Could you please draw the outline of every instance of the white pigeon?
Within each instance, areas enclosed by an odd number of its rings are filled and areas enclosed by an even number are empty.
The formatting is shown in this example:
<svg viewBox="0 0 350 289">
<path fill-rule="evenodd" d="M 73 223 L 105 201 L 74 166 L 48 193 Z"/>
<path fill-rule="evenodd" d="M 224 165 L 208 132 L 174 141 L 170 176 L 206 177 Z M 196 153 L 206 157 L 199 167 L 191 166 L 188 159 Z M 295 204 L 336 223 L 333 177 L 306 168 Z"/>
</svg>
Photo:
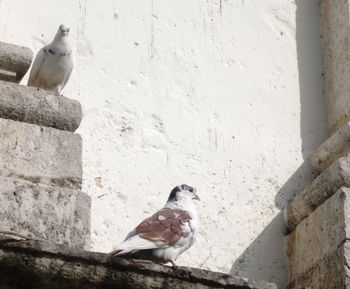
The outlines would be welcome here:
<svg viewBox="0 0 350 289">
<path fill-rule="evenodd" d="M 200 200 L 195 189 L 187 185 L 183 184 L 175 187 L 171 192 L 167 202 L 163 208 L 150 217 L 146 219 L 127 235 L 126 239 L 113 250 L 108 256 L 111 257 L 124 255 L 126 257 L 140 259 L 146 259 L 162 263 L 166 263 L 170 262 L 175 268 L 175 261 L 181 254 L 192 246 L 197 236 L 199 225 L 199 218 L 193 200 Z"/>
<path fill-rule="evenodd" d="M 61 91 L 67 83 L 70 77 L 73 67 L 72 49 L 69 40 L 69 33 L 70 29 L 64 25 L 60 25 L 58 30 L 52 42 L 48 45 L 42 48 L 38 53 L 33 63 L 28 82 L 28 86 L 38 87 L 55 93 L 57 95 L 61 95 Z"/>
</svg>

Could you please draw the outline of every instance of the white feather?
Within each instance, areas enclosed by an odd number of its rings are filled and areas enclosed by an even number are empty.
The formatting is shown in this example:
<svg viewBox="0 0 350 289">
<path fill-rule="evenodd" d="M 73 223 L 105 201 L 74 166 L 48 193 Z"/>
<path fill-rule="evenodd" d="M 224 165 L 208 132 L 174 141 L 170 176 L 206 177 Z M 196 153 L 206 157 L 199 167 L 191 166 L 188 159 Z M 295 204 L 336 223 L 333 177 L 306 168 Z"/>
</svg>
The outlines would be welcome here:
<svg viewBox="0 0 350 289">
<path fill-rule="evenodd" d="M 63 33 L 61 29 L 68 29 L 61 25 L 53 41 L 48 45 L 40 49 L 32 65 L 28 82 L 28 86 L 38 87 L 53 92 L 57 95 L 61 95 L 61 90 L 65 87 L 70 77 L 73 67 L 72 51 L 67 33 Z"/>
<path fill-rule="evenodd" d="M 153 249 L 158 248 L 158 245 L 157 245 L 153 242 L 146 239 L 142 238 L 137 235 L 135 235 L 126 240 L 113 249 L 115 250 L 113 251 L 120 251 L 114 255 L 120 255 L 127 254 L 127 253 L 139 250 Z"/>
</svg>

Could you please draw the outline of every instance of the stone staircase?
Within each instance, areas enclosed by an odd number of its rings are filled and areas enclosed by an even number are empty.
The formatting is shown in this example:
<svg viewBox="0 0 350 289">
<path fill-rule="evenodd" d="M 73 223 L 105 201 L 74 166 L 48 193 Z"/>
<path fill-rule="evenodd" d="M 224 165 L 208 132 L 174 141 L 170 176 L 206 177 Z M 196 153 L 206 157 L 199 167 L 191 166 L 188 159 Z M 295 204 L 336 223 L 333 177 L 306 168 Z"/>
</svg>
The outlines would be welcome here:
<svg viewBox="0 0 350 289">
<path fill-rule="evenodd" d="M 43 90 L 16 84 L 22 79 L 28 69 L 33 58 L 30 49 L 8 44 L 0 43 L 0 216 L 0 232 L 13 233 L 38 239 L 71 246 L 82 249 L 90 249 L 90 198 L 81 190 L 82 182 L 82 141 L 80 135 L 73 133 L 78 127 L 82 118 L 81 106 L 78 102 L 64 97 L 58 97 Z"/>
<path fill-rule="evenodd" d="M 289 288 L 298 289 L 310 288 L 315 289 L 350 289 L 350 131 L 350 69 L 350 5 L 349 1 L 329 0 L 321 0 L 320 3 L 324 61 L 324 83 L 328 107 L 329 137 L 310 157 L 310 162 L 314 169 L 319 172 L 318 177 L 303 190 L 297 194 L 284 210 L 284 217 L 289 234 L 287 238 L 287 253 L 289 261 Z"/>
</svg>

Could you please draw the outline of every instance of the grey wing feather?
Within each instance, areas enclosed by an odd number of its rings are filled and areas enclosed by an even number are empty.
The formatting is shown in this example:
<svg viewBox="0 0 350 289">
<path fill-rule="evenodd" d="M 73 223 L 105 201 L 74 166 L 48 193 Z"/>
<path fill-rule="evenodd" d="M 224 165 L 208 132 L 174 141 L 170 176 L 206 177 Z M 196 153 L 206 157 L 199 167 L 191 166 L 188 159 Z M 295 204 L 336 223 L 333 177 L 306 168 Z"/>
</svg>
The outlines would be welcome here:
<svg viewBox="0 0 350 289">
<path fill-rule="evenodd" d="M 71 65 L 71 67 L 64 80 L 62 84 L 61 90 L 62 89 L 63 89 L 66 85 L 68 81 L 69 80 L 73 69 L 73 65 Z"/>
<path fill-rule="evenodd" d="M 47 47 L 42 47 L 44 48 L 40 49 L 36 56 L 34 60 L 27 85 L 30 86 L 36 86 L 37 77 L 46 59 L 46 55 L 44 51 L 46 48 Z"/>
</svg>

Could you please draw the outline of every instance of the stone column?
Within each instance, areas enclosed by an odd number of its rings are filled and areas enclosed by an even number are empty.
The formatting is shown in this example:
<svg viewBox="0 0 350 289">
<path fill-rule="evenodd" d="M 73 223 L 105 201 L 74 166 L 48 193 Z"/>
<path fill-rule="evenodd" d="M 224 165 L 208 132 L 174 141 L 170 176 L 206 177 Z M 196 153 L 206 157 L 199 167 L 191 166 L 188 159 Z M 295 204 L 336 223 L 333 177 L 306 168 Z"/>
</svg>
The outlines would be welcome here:
<svg viewBox="0 0 350 289">
<path fill-rule="evenodd" d="M 287 238 L 287 253 L 289 260 L 289 288 L 310 288 L 314 289 L 323 288 L 350 288 L 350 241 L 350 130 L 350 11 L 350 5 L 348 0 L 321 0 L 320 10 L 321 8 L 324 63 L 324 84 L 328 107 L 328 116 L 330 136 L 310 157 L 311 165 L 321 174 L 291 201 L 284 210 L 284 217 L 289 234 Z"/>
<path fill-rule="evenodd" d="M 350 28 L 349 1 L 345 0 L 321 0 L 321 6 L 322 28 L 324 52 L 324 75 L 325 79 L 324 84 L 328 107 L 329 132 L 333 133 L 350 120 L 350 32 Z"/>
<path fill-rule="evenodd" d="M 9 80 L 16 82 L 26 73 L 31 62 L 32 54 L 28 53 L 28 49 L 15 47 L 7 54 L 2 50 L 5 45 L 0 42 L 0 69 L 6 70 L 8 74 L 0 72 L 0 115 L 0 232 L 17 234 L 83 249 L 90 249 L 90 198 L 81 190 L 82 182 L 82 141 L 80 136 L 74 133 L 80 123 L 82 116 L 81 106 L 78 102 L 64 97 L 58 97 L 43 90 L 7 82 Z"/>
</svg>

